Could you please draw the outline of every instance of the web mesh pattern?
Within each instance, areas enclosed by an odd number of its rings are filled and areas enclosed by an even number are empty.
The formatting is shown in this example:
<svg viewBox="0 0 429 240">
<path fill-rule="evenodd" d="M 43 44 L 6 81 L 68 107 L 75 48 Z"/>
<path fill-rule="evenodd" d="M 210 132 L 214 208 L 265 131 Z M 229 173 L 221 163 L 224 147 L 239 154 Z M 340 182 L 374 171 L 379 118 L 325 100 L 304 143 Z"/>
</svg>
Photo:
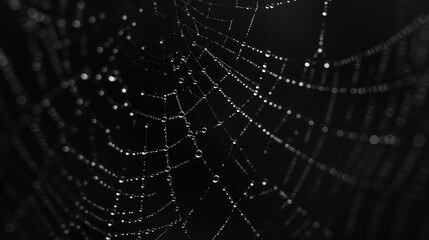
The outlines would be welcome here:
<svg viewBox="0 0 429 240">
<path fill-rule="evenodd" d="M 427 190 L 429 166 L 427 139 L 429 130 L 427 93 L 429 85 L 429 18 L 428 13 L 415 16 L 392 35 L 372 47 L 333 59 L 328 54 L 334 50 L 329 26 L 337 1 L 256 1 L 192 0 L 146 1 L 5 0 L 1 2 L 0 72 L 1 146 L 0 176 L 2 180 L 0 217 L 3 236 L 13 239 L 373 239 L 425 239 L 429 236 L 428 197 Z M 317 13 L 306 30 L 299 32 L 273 25 L 268 19 L 301 11 L 310 5 L 311 12 Z M 278 41 L 273 29 L 283 29 L 291 39 Z M 302 46 L 293 46 L 285 43 L 303 35 Z M 297 21 L 286 25 L 308 26 Z M 299 51 L 311 52 L 306 56 L 296 55 Z"/>
</svg>

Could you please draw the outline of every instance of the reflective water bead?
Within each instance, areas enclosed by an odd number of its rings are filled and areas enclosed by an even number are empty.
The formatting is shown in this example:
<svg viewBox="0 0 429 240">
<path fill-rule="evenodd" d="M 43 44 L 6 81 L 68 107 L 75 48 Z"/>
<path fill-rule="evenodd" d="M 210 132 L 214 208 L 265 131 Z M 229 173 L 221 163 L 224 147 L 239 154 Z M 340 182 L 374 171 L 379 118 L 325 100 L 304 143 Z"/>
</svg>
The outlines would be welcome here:
<svg viewBox="0 0 429 240">
<path fill-rule="evenodd" d="M 220 179 L 219 175 L 214 175 L 212 179 L 213 183 L 218 183 Z"/>
<path fill-rule="evenodd" d="M 197 151 L 196 149 L 195 156 L 197 158 L 201 158 L 203 153 L 202 152 L 199 148 Z"/>
<path fill-rule="evenodd" d="M 262 66 L 262 71 L 264 74 L 267 70 L 267 63 L 264 63 Z"/>
<path fill-rule="evenodd" d="M 87 73 L 82 73 L 81 76 L 82 81 L 83 80 L 87 80 L 89 77 Z"/>
<path fill-rule="evenodd" d="M 109 77 L 108 75 L 108 80 L 111 82 L 115 82 L 117 79 L 115 76 L 111 75 Z"/>
<path fill-rule="evenodd" d="M 330 64 L 329 63 L 325 63 L 324 66 L 324 68 L 328 69 L 330 66 Z"/>
</svg>

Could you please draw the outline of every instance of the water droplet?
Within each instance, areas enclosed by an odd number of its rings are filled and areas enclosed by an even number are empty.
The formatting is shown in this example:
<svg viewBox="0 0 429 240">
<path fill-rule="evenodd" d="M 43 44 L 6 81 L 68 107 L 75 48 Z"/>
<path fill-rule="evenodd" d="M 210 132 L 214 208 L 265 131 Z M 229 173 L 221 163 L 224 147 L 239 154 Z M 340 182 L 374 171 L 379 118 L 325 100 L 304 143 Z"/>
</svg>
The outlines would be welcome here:
<svg viewBox="0 0 429 240">
<path fill-rule="evenodd" d="M 111 75 L 109 77 L 108 75 L 108 80 L 111 82 L 115 82 L 117 79 L 115 76 Z"/>
<path fill-rule="evenodd" d="M 196 149 L 195 156 L 197 158 L 201 158 L 203 153 L 202 152 L 199 148 L 197 151 Z"/>
<path fill-rule="evenodd" d="M 213 182 L 214 183 L 218 183 L 220 179 L 219 175 L 214 175 L 212 180 Z"/>
<path fill-rule="evenodd" d="M 267 63 L 264 63 L 262 66 L 262 72 L 265 73 L 267 72 Z"/>
<path fill-rule="evenodd" d="M 190 137 L 193 135 L 193 131 L 190 130 L 187 132 L 187 136 Z"/>
<path fill-rule="evenodd" d="M 82 73 L 81 76 L 82 81 L 83 80 L 87 80 L 89 77 L 87 73 Z"/>
</svg>

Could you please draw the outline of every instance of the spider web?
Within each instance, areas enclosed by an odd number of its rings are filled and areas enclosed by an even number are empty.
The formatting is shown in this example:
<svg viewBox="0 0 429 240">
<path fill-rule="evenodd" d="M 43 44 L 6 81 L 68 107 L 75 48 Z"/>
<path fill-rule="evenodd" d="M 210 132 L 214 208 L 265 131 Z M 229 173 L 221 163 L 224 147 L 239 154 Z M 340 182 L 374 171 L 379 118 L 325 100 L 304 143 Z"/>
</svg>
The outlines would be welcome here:
<svg viewBox="0 0 429 240">
<path fill-rule="evenodd" d="M 176 0 L 168 1 L 82 1 L 6 0 L 1 3 L 0 43 L 2 154 L 0 173 L 2 181 L 1 212 L 2 236 L 12 239 L 328 239 L 428 238 L 427 188 L 429 165 L 426 139 L 429 132 L 427 91 L 429 86 L 428 54 L 429 38 L 429 15 L 419 15 L 386 40 L 366 50 L 333 60 L 326 55 L 333 47 L 328 43 L 330 15 L 338 1 L 318 1 L 310 4 L 317 14 L 315 33 L 311 38 L 312 47 L 294 49 L 286 44 L 272 44 L 276 39 L 264 20 L 276 14 L 292 13 L 306 4 L 305 0 L 253 1 Z M 297 55 L 295 51 L 311 52 L 308 56 Z"/>
</svg>

